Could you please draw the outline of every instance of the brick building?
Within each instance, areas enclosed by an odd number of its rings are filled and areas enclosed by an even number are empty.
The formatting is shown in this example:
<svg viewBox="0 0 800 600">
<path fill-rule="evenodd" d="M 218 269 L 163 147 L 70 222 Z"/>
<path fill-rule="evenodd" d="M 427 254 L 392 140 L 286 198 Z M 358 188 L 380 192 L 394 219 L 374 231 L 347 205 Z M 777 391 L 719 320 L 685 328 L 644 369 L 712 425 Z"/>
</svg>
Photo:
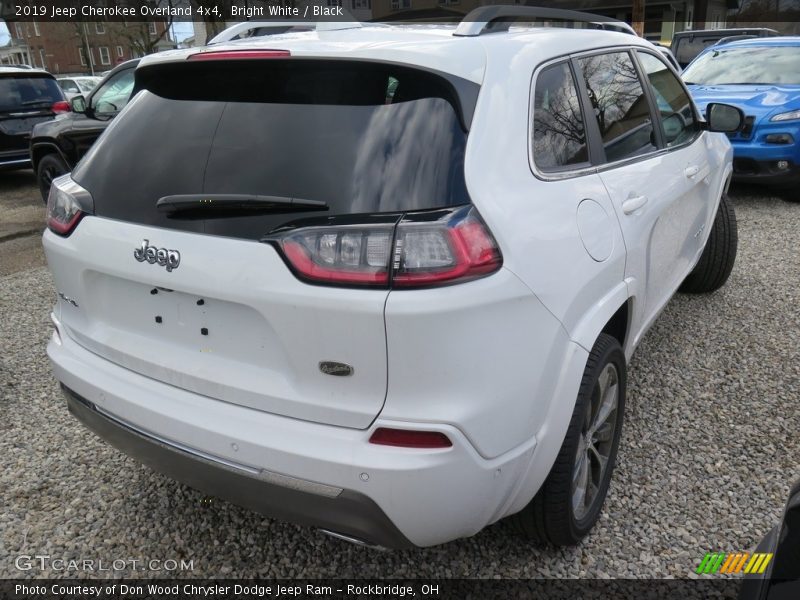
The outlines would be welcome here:
<svg viewBox="0 0 800 600">
<path fill-rule="evenodd" d="M 20 62 L 45 69 L 55 74 L 99 73 L 110 69 L 122 62 L 135 57 L 175 47 L 166 22 L 96 22 L 92 23 L 62 22 L 11 21 L 6 23 L 12 38 L 11 45 L 15 51 L 2 62 Z"/>
</svg>

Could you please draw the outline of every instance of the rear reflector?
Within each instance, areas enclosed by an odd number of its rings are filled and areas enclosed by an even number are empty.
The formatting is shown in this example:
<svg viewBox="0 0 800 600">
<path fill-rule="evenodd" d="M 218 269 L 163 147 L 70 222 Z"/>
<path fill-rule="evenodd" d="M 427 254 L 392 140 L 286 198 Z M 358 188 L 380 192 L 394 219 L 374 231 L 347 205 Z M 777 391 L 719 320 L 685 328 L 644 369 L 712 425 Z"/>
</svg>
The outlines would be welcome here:
<svg viewBox="0 0 800 600">
<path fill-rule="evenodd" d="M 65 101 L 59 101 L 52 104 L 51 109 L 55 114 L 62 114 L 67 113 L 71 111 L 71 106 L 69 102 Z"/>
<path fill-rule="evenodd" d="M 432 431 L 424 431 L 406 430 L 386 428 L 378 428 L 373 433 L 369 441 L 373 444 L 400 447 L 430 449 L 452 447 L 452 443 L 446 435 L 440 432 Z"/>
<path fill-rule="evenodd" d="M 263 59 L 286 58 L 292 56 L 288 50 L 227 50 L 225 51 L 209 51 L 193 54 L 188 57 L 188 60 L 231 60 L 254 59 Z"/>
</svg>

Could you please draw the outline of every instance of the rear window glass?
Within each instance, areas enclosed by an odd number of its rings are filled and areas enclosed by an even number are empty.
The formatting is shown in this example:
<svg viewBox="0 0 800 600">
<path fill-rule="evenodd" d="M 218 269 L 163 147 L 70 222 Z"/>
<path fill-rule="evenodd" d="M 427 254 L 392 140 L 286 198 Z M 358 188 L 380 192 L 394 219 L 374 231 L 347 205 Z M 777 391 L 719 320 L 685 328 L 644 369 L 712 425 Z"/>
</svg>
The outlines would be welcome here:
<svg viewBox="0 0 800 600">
<path fill-rule="evenodd" d="M 63 96 L 58 85 L 54 79 L 49 77 L 23 76 L 7 76 L 0 76 L 0 111 L 14 110 L 25 107 L 35 107 L 48 106 L 56 102 L 63 100 Z"/>
<path fill-rule="evenodd" d="M 467 137 L 459 108 L 461 100 L 453 83 L 430 72 L 382 64 L 335 61 L 300 61 L 296 59 L 189 65 L 185 64 L 137 74 L 137 94 L 75 171 L 74 177 L 92 193 L 98 214 L 145 223 L 243 237 L 257 237 L 293 219 L 347 214 L 404 211 L 469 204 L 464 178 L 464 154 Z M 201 223 L 169 219 L 154 209 L 159 198 L 169 195 L 198 193 L 271 195 L 327 202 L 329 210 L 321 212 L 207 219 Z"/>
</svg>

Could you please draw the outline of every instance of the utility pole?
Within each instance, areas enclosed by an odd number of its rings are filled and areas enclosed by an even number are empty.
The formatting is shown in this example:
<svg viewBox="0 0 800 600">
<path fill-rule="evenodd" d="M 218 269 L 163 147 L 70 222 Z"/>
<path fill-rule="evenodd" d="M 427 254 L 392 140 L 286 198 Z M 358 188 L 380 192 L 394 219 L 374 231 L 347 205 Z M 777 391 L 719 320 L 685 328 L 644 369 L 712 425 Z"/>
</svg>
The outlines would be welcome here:
<svg viewBox="0 0 800 600">
<path fill-rule="evenodd" d="M 632 26 L 635 31 L 640 37 L 644 37 L 645 5 L 645 0 L 633 0 L 632 11 Z"/>
<path fill-rule="evenodd" d="M 86 52 L 87 56 L 87 60 L 90 67 L 91 75 L 94 76 L 95 74 L 94 70 L 93 55 L 91 48 L 89 44 L 87 28 L 87 24 L 84 22 L 81 29 L 82 29 L 84 40 L 84 45 Z"/>
</svg>

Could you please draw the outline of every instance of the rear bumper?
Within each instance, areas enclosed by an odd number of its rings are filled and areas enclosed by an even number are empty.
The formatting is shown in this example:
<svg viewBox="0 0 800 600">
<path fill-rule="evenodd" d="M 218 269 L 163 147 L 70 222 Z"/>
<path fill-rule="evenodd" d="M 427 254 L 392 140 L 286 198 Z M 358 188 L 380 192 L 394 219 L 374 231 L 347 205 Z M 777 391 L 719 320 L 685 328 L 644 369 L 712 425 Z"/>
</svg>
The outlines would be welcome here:
<svg viewBox="0 0 800 600">
<path fill-rule="evenodd" d="M 443 423 L 397 421 L 379 417 L 367 430 L 337 427 L 280 416 L 216 400 L 139 375 L 86 350 L 64 332 L 54 335 L 47 349 L 56 377 L 68 391 L 70 409 L 82 422 L 112 444 L 156 470 L 196 488 L 270 516 L 328 530 L 374 544 L 388 547 L 429 546 L 472 535 L 507 513 L 524 480 L 528 479 L 537 444 L 535 437 L 496 458 L 483 458 L 457 426 Z M 444 449 L 410 449 L 369 444 L 369 437 L 376 427 L 401 427 L 442 431 L 450 438 L 454 446 Z"/>
<path fill-rule="evenodd" d="M 151 436 L 100 411 L 95 405 L 62 385 L 70 412 L 89 429 L 118 449 L 164 475 L 204 492 L 276 518 L 330 530 L 383 546 L 397 548 L 414 546 L 394 525 L 377 505 L 363 494 L 330 486 L 321 486 L 308 482 L 272 475 L 272 481 L 255 471 L 216 460 Z"/>
</svg>

